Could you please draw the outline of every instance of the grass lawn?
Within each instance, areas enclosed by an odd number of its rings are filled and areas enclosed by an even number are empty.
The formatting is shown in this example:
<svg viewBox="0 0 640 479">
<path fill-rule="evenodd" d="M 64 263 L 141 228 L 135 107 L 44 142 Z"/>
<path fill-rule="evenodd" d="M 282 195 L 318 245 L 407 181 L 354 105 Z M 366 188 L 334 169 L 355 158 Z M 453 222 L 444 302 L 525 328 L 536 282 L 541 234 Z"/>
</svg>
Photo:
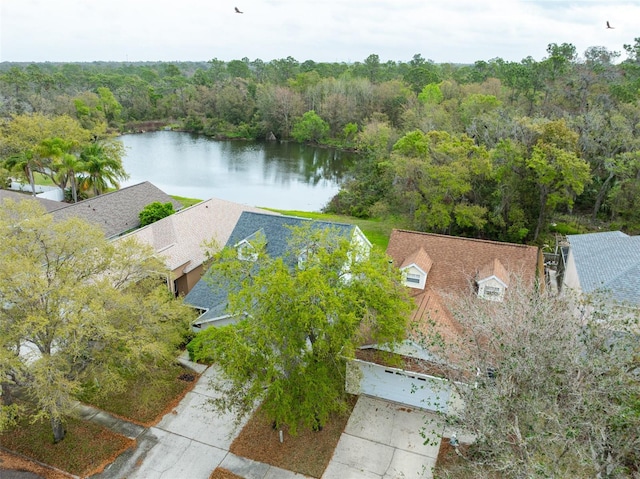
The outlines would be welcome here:
<svg viewBox="0 0 640 479">
<path fill-rule="evenodd" d="M 133 422 L 147 427 L 155 424 L 167 413 L 174 409 L 187 392 L 191 390 L 196 383 L 197 377 L 195 373 L 184 368 L 177 364 L 173 364 L 164 369 L 158 369 L 146 377 L 136 377 L 130 378 L 124 389 L 119 393 L 104 397 L 88 394 L 81 398 L 83 402 L 87 403 Z"/>
<path fill-rule="evenodd" d="M 379 247 L 384 251 L 386 250 L 391 232 L 393 228 L 399 228 L 402 226 L 391 220 L 361 219 L 349 216 L 292 210 L 280 210 L 268 208 L 262 208 L 272 211 L 287 215 L 296 216 L 317 220 L 344 223 L 357 225 L 371 242 L 373 244 Z"/>
<path fill-rule="evenodd" d="M 273 429 L 271 421 L 257 410 L 249 420 L 231 446 L 230 451 L 235 454 L 241 456 L 312 477 L 320 478 L 330 461 L 336 446 L 345 427 L 355 403 L 355 397 L 349 404 L 349 410 L 343 415 L 337 415 L 331 418 L 321 431 L 299 430 L 297 436 L 290 436 L 284 427 L 284 443 L 279 442 L 279 431 Z"/>
<path fill-rule="evenodd" d="M 182 203 L 184 209 L 185 209 L 195 204 L 202 202 L 202 200 L 198 199 L 188 198 L 179 196 L 171 195 L 170 196 L 181 203 Z"/>
<path fill-rule="evenodd" d="M 53 437 L 49 421 L 39 421 L 31 425 L 26 417 L 15 427 L 0 435 L 0 442 L 4 448 L 77 476 L 84 477 L 100 472 L 120 454 L 125 450 L 135 445 L 135 441 L 96 424 L 72 418 L 67 419 L 65 425 L 67 432 L 65 439 L 57 444 L 53 444 Z M 3 456 L 1 465 L 39 473 L 45 477 L 59 478 L 63 476 L 55 472 L 34 464 L 9 455 Z"/>
</svg>

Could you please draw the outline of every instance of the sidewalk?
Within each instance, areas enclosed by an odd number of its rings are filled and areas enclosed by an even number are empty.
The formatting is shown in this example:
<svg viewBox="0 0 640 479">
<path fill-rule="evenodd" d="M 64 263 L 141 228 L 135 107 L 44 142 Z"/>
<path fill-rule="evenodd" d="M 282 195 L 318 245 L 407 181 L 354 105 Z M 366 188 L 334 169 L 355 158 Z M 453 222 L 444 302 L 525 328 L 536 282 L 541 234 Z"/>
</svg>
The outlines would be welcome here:
<svg viewBox="0 0 640 479">
<path fill-rule="evenodd" d="M 182 358 L 182 363 L 202 374 L 191 392 L 187 393 L 176 409 L 167 415 L 155 426 L 147 428 L 131 423 L 89 406 L 79 404 L 76 411 L 80 417 L 100 424 L 137 441 L 137 447 L 124 452 L 100 474 L 93 475 L 90 479 L 208 479 L 215 467 L 222 467 L 245 479 L 310 479 L 303 475 L 237 456 L 228 450 L 245 423 L 234 429 L 232 416 L 216 413 L 208 402 L 215 395 L 207 383 L 217 372 L 215 367 L 206 367 L 189 362 L 186 358 Z M 431 478 L 431 468 L 435 463 L 443 427 L 433 428 L 431 445 L 425 445 L 420 432 L 426 421 L 434 419 L 428 413 L 378 399 L 360 396 L 322 479 L 369 479 Z"/>
</svg>

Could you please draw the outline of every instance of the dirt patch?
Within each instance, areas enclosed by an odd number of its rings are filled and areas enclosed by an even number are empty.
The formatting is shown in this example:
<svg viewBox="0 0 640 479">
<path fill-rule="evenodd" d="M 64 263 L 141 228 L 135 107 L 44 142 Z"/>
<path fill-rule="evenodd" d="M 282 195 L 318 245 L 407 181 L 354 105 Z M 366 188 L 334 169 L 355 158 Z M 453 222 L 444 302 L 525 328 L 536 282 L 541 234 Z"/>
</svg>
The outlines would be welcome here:
<svg viewBox="0 0 640 479">
<path fill-rule="evenodd" d="M 231 472 L 226 469 L 218 467 L 212 473 L 209 477 L 209 479 L 244 479 L 244 478 L 235 474 Z"/>
<path fill-rule="evenodd" d="M 356 397 L 351 399 L 347 413 L 333 416 L 323 427 L 321 431 L 299 430 L 297 436 L 291 436 L 288 432 L 287 428 L 283 428 L 283 443 L 279 439 L 279 431 L 274 429 L 270 420 L 262 414 L 260 409 L 251 417 L 237 438 L 233 441 L 230 450 L 234 454 L 281 468 L 316 478 L 321 477 L 329 462 L 355 404 Z"/>
</svg>

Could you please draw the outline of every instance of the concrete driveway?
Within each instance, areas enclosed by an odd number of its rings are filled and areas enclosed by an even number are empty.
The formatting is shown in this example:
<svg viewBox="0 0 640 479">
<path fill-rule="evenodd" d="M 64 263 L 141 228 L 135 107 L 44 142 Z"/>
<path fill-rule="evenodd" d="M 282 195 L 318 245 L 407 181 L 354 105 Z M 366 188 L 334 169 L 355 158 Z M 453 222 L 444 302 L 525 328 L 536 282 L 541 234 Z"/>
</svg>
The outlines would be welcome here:
<svg viewBox="0 0 640 479">
<path fill-rule="evenodd" d="M 155 426 L 142 431 L 136 438 L 138 445 L 137 449 L 127 451 L 100 474 L 93 476 L 92 479 L 208 479 L 212 471 L 219 466 L 227 469 L 247 479 L 305 478 L 298 474 L 236 456 L 229 452 L 230 445 L 243 426 L 233 428 L 233 417 L 214 412 L 208 400 L 214 397 L 214 392 L 208 386 L 210 378 L 218 372 L 213 366 L 205 370 L 193 390 L 188 393 L 175 410 L 168 414 Z"/>
<path fill-rule="evenodd" d="M 99 418 L 100 412 L 92 418 L 137 440 L 138 446 L 124 453 L 102 473 L 95 475 L 91 479 L 207 479 L 214 469 L 220 466 L 246 479 L 304 479 L 305 476 L 237 456 L 229 452 L 229 447 L 243 426 L 233 428 L 233 417 L 215 412 L 207 402 L 215 396 L 208 382 L 218 371 L 213 367 L 201 369 L 203 373 L 193 390 L 188 393 L 175 410 L 168 414 L 155 426 L 147 429 L 127 423 L 111 424 L 116 418 L 111 417 Z M 322 479 L 384 479 L 431 478 L 431 467 L 435 464 L 442 430 L 432 414 L 362 395 L 358 401 Z M 428 446 L 420 433 L 423 429 L 428 432 L 431 440 Z"/>
<path fill-rule="evenodd" d="M 323 475 L 323 479 L 397 479 L 432 478 L 431 470 L 437 458 L 443 427 L 434 414 L 378 399 L 365 396 L 360 396 L 334 453 L 332 460 Z M 425 438 L 420 434 L 421 430 L 430 439 L 425 446 Z"/>
</svg>

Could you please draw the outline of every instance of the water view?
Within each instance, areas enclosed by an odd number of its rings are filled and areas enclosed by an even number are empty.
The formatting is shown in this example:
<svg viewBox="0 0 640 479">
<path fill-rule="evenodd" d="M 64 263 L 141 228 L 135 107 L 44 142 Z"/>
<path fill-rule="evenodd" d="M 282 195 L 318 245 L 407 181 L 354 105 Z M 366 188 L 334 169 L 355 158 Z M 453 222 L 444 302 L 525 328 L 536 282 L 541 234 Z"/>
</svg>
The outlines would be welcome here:
<svg viewBox="0 0 640 479">
<path fill-rule="evenodd" d="M 307 211 L 320 211 L 338 190 L 355 155 L 330 149 L 317 148 L 291 143 L 269 142 L 221 141 L 181 132 L 160 131 L 141 134 L 123 135 L 121 139 L 127 150 L 122 163 L 131 177 L 120 186 L 126 186 L 148 181 L 169 194 L 193 198 L 206 199 L 214 197 L 248 205 Z"/>
</svg>

